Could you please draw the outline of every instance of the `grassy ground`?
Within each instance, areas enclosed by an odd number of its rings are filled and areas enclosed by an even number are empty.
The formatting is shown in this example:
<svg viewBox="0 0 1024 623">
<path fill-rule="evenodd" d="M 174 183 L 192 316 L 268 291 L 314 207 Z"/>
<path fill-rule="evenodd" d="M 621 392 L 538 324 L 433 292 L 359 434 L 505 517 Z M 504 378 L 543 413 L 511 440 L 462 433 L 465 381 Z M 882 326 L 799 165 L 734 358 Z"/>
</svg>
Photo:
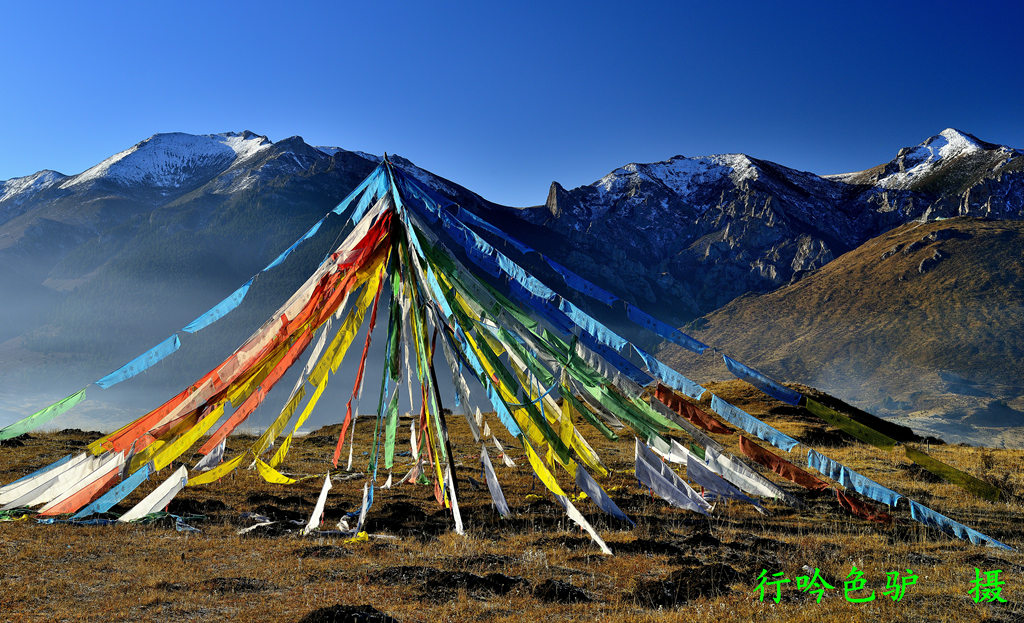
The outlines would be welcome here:
<svg viewBox="0 0 1024 623">
<path fill-rule="evenodd" d="M 247 470 L 209 486 L 187 489 L 171 504 L 171 512 L 204 514 L 199 533 L 178 533 L 171 524 L 112 526 L 38 525 L 30 521 L 0 523 L 0 621 L 249 621 L 350 620 L 312 617 L 312 611 L 337 604 L 370 605 L 400 621 L 471 621 L 604 620 L 627 621 L 1019 621 L 1024 619 L 1024 556 L 971 545 L 918 525 L 901 507 L 892 526 L 878 526 L 846 515 L 829 496 L 814 497 L 783 483 L 808 504 L 801 510 L 770 504 L 767 518 L 740 504 L 719 505 L 710 519 L 671 508 L 639 487 L 632 473 L 632 437 L 609 443 L 592 431 L 584 430 L 614 474 L 602 483 L 637 526 L 604 517 L 588 500 L 577 504 L 616 554 L 606 557 L 571 523 L 531 476 L 521 451 L 510 451 L 518 466 L 511 469 L 492 459 L 514 515 L 503 520 L 493 510 L 480 471 L 479 452 L 460 416 L 449 419 L 459 470 L 466 537 L 454 534 L 450 514 L 437 506 L 431 486 L 409 485 L 378 492 L 367 522 L 371 540 L 353 544 L 338 536 L 299 537 L 283 522 L 260 533 L 239 536 L 236 531 L 253 523 L 240 515 L 252 511 L 281 520 L 308 518 L 323 480 L 314 478 L 289 486 L 269 485 Z M 990 504 L 945 483 L 931 482 L 896 451 L 891 454 L 836 436 L 827 454 L 887 486 L 1016 547 L 1024 546 L 1022 451 L 932 445 L 930 454 L 1003 488 L 1009 501 Z M 29 437 L 22 445 L 0 447 L 0 482 L 7 482 L 86 444 L 93 435 L 67 431 Z M 712 385 L 717 394 L 798 438 L 821 425 L 737 382 Z M 838 589 L 826 592 L 821 604 L 789 583 L 783 586 L 781 603 L 759 601 L 755 589 L 759 571 L 781 572 L 794 581 L 806 564 Z M 884 589 L 887 572 L 912 570 L 919 578 L 899 603 L 878 594 L 873 602 L 856 604 L 845 601 L 842 586 L 853 565 L 863 572 L 868 588 Z M 292 473 L 321 474 L 328 469 L 334 441 L 328 428 L 298 441 L 283 469 Z M 362 479 L 339 481 L 337 471 L 325 514 L 326 528 L 360 505 Z M 1002 571 L 1004 604 L 975 604 L 968 591 L 976 569 Z M 229 452 L 252 442 L 240 436 L 229 441 Z M 735 435 L 715 437 L 736 452 Z M 409 457 L 399 457 L 396 475 L 404 474 Z M 365 465 L 364 446 L 357 446 L 356 464 Z M 141 489 L 126 502 L 131 505 L 147 491 Z"/>
</svg>

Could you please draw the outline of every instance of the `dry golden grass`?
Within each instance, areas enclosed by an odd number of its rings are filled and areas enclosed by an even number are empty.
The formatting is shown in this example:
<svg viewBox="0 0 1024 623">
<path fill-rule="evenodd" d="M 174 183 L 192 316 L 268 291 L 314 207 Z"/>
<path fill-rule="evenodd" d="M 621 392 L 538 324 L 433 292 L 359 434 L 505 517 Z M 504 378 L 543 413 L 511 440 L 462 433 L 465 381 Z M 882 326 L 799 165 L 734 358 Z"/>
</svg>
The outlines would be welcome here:
<svg viewBox="0 0 1024 623">
<path fill-rule="evenodd" d="M 845 621 L 1019 621 L 1024 615 L 1024 555 L 979 547 L 941 535 L 911 521 L 906 510 L 896 510 L 894 526 L 879 526 L 845 515 L 830 498 L 810 499 L 802 510 L 772 504 L 767 518 L 738 503 L 718 508 L 710 519 L 673 509 L 640 488 L 632 475 L 632 439 L 611 443 L 591 432 L 587 435 L 614 473 L 602 483 L 637 525 L 634 529 L 603 516 L 586 500 L 578 505 L 617 554 L 604 557 L 547 496 L 515 449 L 516 469 L 494 462 L 514 516 L 503 520 L 491 509 L 487 488 L 474 489 L 467 478 L 482 482 L 477 449 L 459 416 L 449 418 L 460 469 L 461 503 L 468 535 L 455 535 L 449 513 L 437 507 L 431 487 L 411 485 L 378 492 L 366 526 L 370 533 L 395 536 L 348 544 L 342 537 L 238 536 L 241 512 L 252 511 L 307 518 L 322 482 L 315 478 L 289 486 L 269 485 L 247 470 L 209 486 L 185 490 L 172 505 L 172 511 L 206 510 L 207 519 L 193 523 L 202 533 L 180 533 L 165 525 L 96 526 L 38 525 L 29 521 L 0 524 L 3 571 L 0 581 L 0 621 L 298 621 L 317 608 L 338 604 L 369 604 L 401 621 Z M 932 446 L 933 455 L 972 474 L 1002 483 L 1013 494 L 1009 502 L 996 504 L 975 498 L 948 484 L 924 482 L 900 455 L 856 444 L 822 450 L 885 485 L 1014 546 L 1024 545 L 1020 530 L 1024 516 L 1019 496 L 1024 490 L 1020 451 Z M 34 436 L 21 447 L 0 447 L 0 482 L 6 482 L 86 444 L 89 434 L 59 433 Z M 736 570 L 736 582 L 718 585 L 718 592 L 661 609 L 635 589 L 661 581 L 674 572 L 695 585 L 704 582 L 716 562 Z M 782 604 L 758 601 L 754 591 L 758 572 L 764 567 L 794 579 L 805 565 L 818 568 L 839 589 L 828 592 L 820 604 L 786 584 Z M 881 597 L 867 604 L 850 604 L 843 598 L 842 583 L 854 563 L 873 589 L 884 588 L 887 572 L 912 569 L 920 578 L 900 603 Z M 797 417 L 770 415 L 780 407 L 739 381 L 712 385 L 717 394 L 798 438 L 810 423 Z M 299 440 L 284 468 L 291 473 L 325 473 L 333 445 L 328 429 Z M 1002 570 L 1004 605 L 975 604 L 967 592 L 976 567 Z M 336 482 L 327 501 L 326 528 L 359 506 L 362 480 Z M 534 595 L 534 589 L 547 579 L 567 582 L 593 597 L 589 603 L 550 603 Z M 496 573 L 525 580 L 504 594 L 466 585 L 462 572 L 481 577 Z M 366 423 L 362 423 L 356 463 L 365 464 Z M 231 438 L 228 450 L 245 447 L 251 439 Z M 315 545 L 338 549 L 317 550 L 337 557 L 312 557 Z M 715 437 L 735 451 L 735 435 Z M 395 470 L 400 477 L 409 459 L 401 456 Z M 131 504 L 147 492 L 140 489 L 125 504 Z M 529 493 L 542 495 L 542 500 L 526 501 Z"/>
</svg>

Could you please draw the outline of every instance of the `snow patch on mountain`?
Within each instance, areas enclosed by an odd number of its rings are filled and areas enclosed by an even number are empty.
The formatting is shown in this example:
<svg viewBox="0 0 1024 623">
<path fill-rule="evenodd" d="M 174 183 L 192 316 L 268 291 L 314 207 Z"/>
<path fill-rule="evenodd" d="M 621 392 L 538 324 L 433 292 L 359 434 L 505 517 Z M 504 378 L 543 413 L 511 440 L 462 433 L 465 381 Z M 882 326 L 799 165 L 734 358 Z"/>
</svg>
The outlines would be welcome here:
<svg viewBox="0 0 1024 623">
<path fill-rule="evenodd" d="M 692 158 L 677 156 L 667 161 L 648 164 L 628 164 L 610 173 L 594 184 L 601 197 L 608 193 L 616 193 L 639 176 L 665 186 L 681 198 L 687 198 L 702 185 L 719 181 L 726 177 L 730 177 L 734 183 L 757 179 L 759 173 L 750 158 L 742 154 L 721 154 L 716 155 Z"/>
<path fill-rule="evenodd" d="M 292 137 L 273 144 L 274 149 L 269 151 L 260 149 L 253 152 L 261 155 L 258 159 L 240 158 L 213 180 L 209 189 L 216 194 L 230 194 L 246 190 L 273 178 L 284 178 L 311 170 L 326 154 L 323 148 L 306 145 L 300 137 Z M 344 152 L 343 148 L 325 148 L 335 150 L 334 153 Z"/>
<path fill-rule="evenodd" d="M 249 158 L 272 144 L 266 137 L 245 132 L 207 135 L 193 135 L 181 133 L 158 134 L 115 155 L 63 183 L 61 188 L 69 188 L 95 180 L 106 179 L 123 185 L 144 184 L 162 188 L 176 188 L 185 183 L 196 170 L 217 165 L 224 166 Z"/>
<path fill-rule="evenodd" d="M 215 135 L 208 135 L 212 137 L 223 137 L 223 143 L 232 149 L 236 155 L 236 162 L 246 159 L 272 145 L 272 142 L 265 136 L 256 135 L 250 132 L 234 133 L 236 132 L 231 132 Z"/>
<path fill-rule="evenodd" d="M 329 156 L 333 156 L 339 153 L 344 152 L 354 154 L 362 158 L 372 162 L 378 163 L 382 161 L 382 157 L 377 155 L 355 150 L 347 150 L 343 148 L 334 146 L 314 146 L 315 149 Z"/>
<path fill-rule="evenodd" d="M 28 176 L 14 178 L 0 183 L 0 202 L 4 202 L 12 199 L 21 200 L 68 177 L 53 170 L 43 170 Z"/>
<path fill-rule="evenodd" d="M 365 159 L 378 163 L 384 159 L 382 157 L 377 155 L 361 151 L 353 151 L 351 152 Z"/>
<path fill-rule="evenodd" d="M 971 136 L 952 128 L 948 128 L 914 147 L 902 149 L 892 163 L 899 168 L 873 182 L 877 187 L 893 190 L 908 189 L 918 180 L 934 171 L 937 167 L 944 166 L 958 158 L 986 150 L 986 146 Z M 824 178 L 847 183 L 856 183 L 863 176 L 864 172 L 822 176 Z"/>
<path fill-rule="evenodd" d="M 400 168 L 414 177 L 429 188 L 448 196 L 454 196 L 458 194 L 456 190 L 443 182 L 440 178 L 429 172 L 417 166 L 407 159 L 401 156 L 393 155 L 390 160 Z M 379 156 L 376 161 L 380 161 Z"/>
</svg>

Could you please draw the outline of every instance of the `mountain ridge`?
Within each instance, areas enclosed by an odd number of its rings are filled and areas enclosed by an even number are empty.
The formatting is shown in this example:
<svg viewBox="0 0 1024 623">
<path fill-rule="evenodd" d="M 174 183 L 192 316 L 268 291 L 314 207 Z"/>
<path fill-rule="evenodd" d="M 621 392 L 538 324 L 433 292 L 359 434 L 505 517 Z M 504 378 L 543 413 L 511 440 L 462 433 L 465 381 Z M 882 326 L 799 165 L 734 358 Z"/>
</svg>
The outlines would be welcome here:
<svg viewBox="0 0 1024 623">
<path fill-rule="evenodd" d="M 901 149 L 894 160 L 860 173 L 824 177 L 745 155 L 674 158 L 659 163 L 626 165 L 587 185 L 568 190 L 553 181 L 544 207 L 528 210 L 525 219 L 550 231 L 557 242 L 543 249 L 565 265 L 577 265 L 581 274 L 613 291 L 627 291 L 628 297 L 679 323 L 689 321 L 746 292 L 766 292 L 790 283 L 878 234 L 915 219 L 967 215 L 1024 219 L 1024 157 L 1019 150 L 971 139 L 977 148 L 960 151 L 924 172 L 908 188 L 888 188 L 872 183 L 881 171 L 905 169 L 910 148 Z M 611 250 L 615 271 L 592 260 L 610 253 L 594 247 L 614 239 L 624 251 Z M 935 144 L 941 133 L 922 142 L 925 150 Z M 644 232 L 634 240 L 623 236 L 622 232 Z"/>
<path fill-rule="evenodd" d="M 313 146 L 296 136 L 275 141 L 249 131 L 208 135 L 156 134 L 74 176 L 45 171 L 0 183 L 0 292 L 8 303 L 0 338 L 0 386 L 30 390 L 43 378 L 73 385 L 107 372 L 219 301 L 270 261 L 328 211 L 375 166 L 381 157 L 336 147 Z M 951 152 L 930 137 L 918 148 L 900 150 L 894 160 L 866 171 L 903 170 L 930 163 L 926 184 L 913 188 L 884 188 L 863 177 L 856 183 L 820 176 L 740 153 L 623 165 L 589 185 L 566 190 L 553 181 L 545 204 L 521 208 L 502 206 L 395 155 L 391 160 L 437 191 L 604 288 L 678 326 L 718 309 L 740 296 L 769 292 L 804 279 L 881 232 L 924 218 L 964 213 L 999 218 L 1024 219 L 1024 186 L 1020 151 L 974 139 Z M 240 309 L 205 335 L 202 346 L 184 346 L 180 358 L 140 381 L 172 385 L 235 346 L 306 275 L 344 228 L 339 219 L 332 218 L 280 268 L 259 279 Z M 535 253 L 521 254 L 487 231 L 480 234 L 556 287 L 563 282 Z M 579 304 L 612 327 L 629 332 L 621 311 L 580 299 Z"/>
</svg>

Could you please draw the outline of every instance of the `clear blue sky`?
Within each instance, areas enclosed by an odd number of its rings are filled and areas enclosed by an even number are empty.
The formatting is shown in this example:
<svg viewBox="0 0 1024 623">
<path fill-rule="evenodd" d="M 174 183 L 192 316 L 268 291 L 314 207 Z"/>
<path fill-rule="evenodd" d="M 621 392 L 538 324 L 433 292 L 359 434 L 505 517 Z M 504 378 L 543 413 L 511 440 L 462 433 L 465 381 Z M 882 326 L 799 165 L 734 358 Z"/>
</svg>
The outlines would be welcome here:
<svg viewBox="0 0 1024 623">
<path fill-rule="evenodd" d="M 862 169 L 892 158 L 897 150 L 952 126 L 991 141 L 1024 148 L 1024 10 L 1021 3 L 681 2 L 513 2 L 501 7 L 491 2 L 243 2 L 205 2 L 80 3 L 6 4 L 0 32 L 0 180 L 47 168 L 74 174 L 154 133 L 172 131 L 203 133 L 248 129 L 277 140 L 299 134 L 310 143 L 401 154 L 496 201 L 516 205 L 541 203 L 553 178 L 568 187 L 588 183 L 626 162 L 739 151 L 821 174 Z"/>
</svg>

